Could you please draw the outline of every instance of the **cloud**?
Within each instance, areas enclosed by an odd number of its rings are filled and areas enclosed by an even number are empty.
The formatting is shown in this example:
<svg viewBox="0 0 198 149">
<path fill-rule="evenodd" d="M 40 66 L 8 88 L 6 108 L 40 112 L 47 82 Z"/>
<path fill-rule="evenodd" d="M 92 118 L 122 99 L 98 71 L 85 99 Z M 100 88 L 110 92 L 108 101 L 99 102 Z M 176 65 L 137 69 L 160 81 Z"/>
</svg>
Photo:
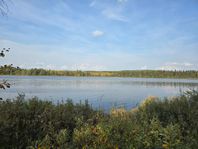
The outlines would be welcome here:
<svg viewBox="0 0 198 149">
<path fill-rule="evenodd" d="M 103 32 L 99 30 L 96 30 L 92 32 L 92 36 L 95 37 L 99 37 L 104 35 L 104 32 Z"/>
<path fill-rule="evenodd" d="M 198 65 L 190 63 L 191 62 L 185 62 L 181 63 L 175 62 L 169 62 L 159 68 L 161 70 L 194 70 L 198 68 Z"/>
<path fill-rule="evenodd" d="M 148 68 L 145 64 L 142 68 L 141 66 L 141 70 L 147 70 Z"/>
<path fill-rule="evenodd" d="M 188 63 L 189 62 L 182 64 L 187 67 L 194 66 L 194 64 Z"/>
<path fill-rule="evenodd" d="M 19 66 L 21 68 L 28 68 L 26 69 L 32 68 L 36 68 L 41 69 L 39 68 L 45 69 L 56 70 L 57 68 L 57 66 L 53 64 L 47 64 L 43 62 L 37 62 L 34 64 L 29 64 L 25 63 L 20 65 L 16 65 Z"/>
<path fill-rule="evenodd" d="M 117 0 L 118 3 L 123 3 L 129 1 L 127 0 Z"/>
<path fill-rule="evenodd" d="M 102 65 L 98 65 L 87 63 L 79 63 L 81 64 L 77 64 L 70 67 L 71 70 L 104 70 L 105 68 L 106 67 Z"/>
<path fill-rule="evenodd" d="M 94 0 L 88 5 L 91 7 L 95 6 L 96 2 L 96 0 Z"/>
<path fill-rule="evenodd" d="M 109 54 L 108 55 L 106 51 L 98 53 L 91 53 L 83 54 L 86 50 L 82 49 L 68 48 L 62 47 L 58 45 L 45 45 L 27 44 L 19 43 L 7 40 L 1 40 L 0 38 L 0 49 L 4 47 L 10 47 L 11 51 L 0 61 L 1 65 L 8 64 L 14 64 L 14 66 L 18 66 L 22 68 L 42 68 L 46 69 L 65 70 L 109 70 L 110 66 L 110 64 L 116 61 L 117 57 L 121 55 L 120 53 L 118 54 L 109 52 Z M 110 57 L 114 58 L 112 59 L 114 60 L 109 60 Z"/>
<path fill-rule="evenodd" d="M 102 14 L 109 19 L 117 21 L 126 22 L 128 22 L 129 21 L 127 17 L 123 16 L 120 11 L 121 10 L 115 9 L 106 9 L 102 11 Z"/>
</svg>

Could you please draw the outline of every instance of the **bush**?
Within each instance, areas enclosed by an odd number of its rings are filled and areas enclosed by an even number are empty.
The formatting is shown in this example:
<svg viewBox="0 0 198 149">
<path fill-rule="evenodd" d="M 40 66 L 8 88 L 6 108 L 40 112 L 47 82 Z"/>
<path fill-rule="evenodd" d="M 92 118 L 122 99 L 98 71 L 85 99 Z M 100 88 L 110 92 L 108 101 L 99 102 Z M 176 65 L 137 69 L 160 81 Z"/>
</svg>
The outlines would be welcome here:
<svg viewBox="0 0 198 149">
<path fill-rule="evenodd" d="M 96 111 L 90 107 L 87 101 L 83 104 L 75 104 L 70 100 L 56 104 L 48 101 L 42 101 L 36 98 L 25 100 L 24 96 L 20 96 L 15 100 L 0 101 L 0 148 L 72 148 L 89 148 L 110 149 L 114 148 L 125 149 L 194 149 L 198 148 L 198 91 L 191 91 L 174 98 L 161 100 L 155 97 L 149 97 L 144 102 L 134 109 L 130 111 L 126 111 L 125 109 L 114 109 L 108 114 L 101 111 Z"/>
</svg>

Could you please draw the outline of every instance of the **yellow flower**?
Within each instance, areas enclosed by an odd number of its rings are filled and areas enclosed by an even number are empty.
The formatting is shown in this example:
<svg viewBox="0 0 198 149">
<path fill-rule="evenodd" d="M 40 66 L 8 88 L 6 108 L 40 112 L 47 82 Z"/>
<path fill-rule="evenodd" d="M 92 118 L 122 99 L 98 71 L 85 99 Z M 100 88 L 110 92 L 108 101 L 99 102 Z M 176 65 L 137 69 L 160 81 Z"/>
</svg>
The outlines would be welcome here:
<svg viewBox="0 0 198 149">
<path fill-rule="evenodd" d="M 169 149 L 169 148 L 168 144 L 164 144 L 162 145 L 163 149 Z"/>
</svg>

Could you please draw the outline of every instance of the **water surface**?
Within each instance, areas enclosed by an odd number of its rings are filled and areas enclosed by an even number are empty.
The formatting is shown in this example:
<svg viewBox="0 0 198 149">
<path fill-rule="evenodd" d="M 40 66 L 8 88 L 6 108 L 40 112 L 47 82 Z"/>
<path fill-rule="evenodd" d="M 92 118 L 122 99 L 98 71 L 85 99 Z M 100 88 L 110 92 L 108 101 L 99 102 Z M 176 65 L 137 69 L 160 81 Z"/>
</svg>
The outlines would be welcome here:
<svg viewBox="0 0 198 149">
<path fill-rule="evenodd" d="M 191 89 L 198 89 L 198 80 L 186 79 L 168 79 L 134 78 L 128 78 L 106 77 L 69 77 L 47 76 L 0 76 L 1 81 L 3 79 L 8 80 L 12 84 L 11 88 L 4 91 L 0 90 L 1 97 L 6 98 L 13 98 L 20 94 L 25 94 L 27 98 L 36 96 L 44 100 L 51 100 L 55 102 L 62 100 L 71 99 L 75 102 L 83 101 L 87 98 L 92 105 L 92 106 L 98 108 L 108 109 L 115 105 L 116 107 L 123 106 L 129 108 L 133 107 L 138 104 L 144 99 L 149 96 L 168 97 L 179 95 L 181 91 L 185 91 Z"/>
</svg>

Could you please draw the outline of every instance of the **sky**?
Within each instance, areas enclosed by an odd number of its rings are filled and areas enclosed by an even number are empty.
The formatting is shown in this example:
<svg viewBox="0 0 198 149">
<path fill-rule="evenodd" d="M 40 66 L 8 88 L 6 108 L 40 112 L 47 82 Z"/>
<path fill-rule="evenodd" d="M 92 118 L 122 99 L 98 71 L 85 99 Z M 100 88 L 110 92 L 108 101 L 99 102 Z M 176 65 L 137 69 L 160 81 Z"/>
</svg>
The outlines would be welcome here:
<svg viewBox="0 0 198 149">
<path fill-rule="evenodd" d="M 10 52 L 6 54 L 6 57 L 0 60 L 0 64 L 11 64 L 24 68 L 38 68 L 62 70 L 143 70 L 147 69 L 160 70 L 198 70 L 198 0 L 41 0 L 6 0 L 9 10 L 6 16 L 0 15 L 0 48 L 11 48 Z"/>
</svg>

